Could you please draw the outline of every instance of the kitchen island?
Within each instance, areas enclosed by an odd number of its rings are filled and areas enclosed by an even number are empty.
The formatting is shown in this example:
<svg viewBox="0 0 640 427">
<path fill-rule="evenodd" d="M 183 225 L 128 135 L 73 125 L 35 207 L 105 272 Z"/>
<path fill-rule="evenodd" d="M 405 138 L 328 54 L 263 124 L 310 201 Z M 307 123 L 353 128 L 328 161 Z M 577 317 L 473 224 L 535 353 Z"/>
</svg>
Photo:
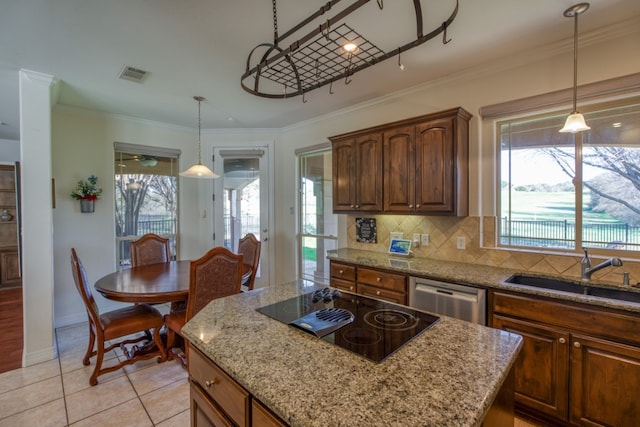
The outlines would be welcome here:
<svg viewBox="0 0 640 427">
<path fill-rule="evenodd" d="M 509 382 L 513 380 L 512 368 L 523 339 L 518 335 L 445 317 L 381 363 L 376 363 L 259 313 L 255 309 L 325 287 L 309 281 L 298 281 L 252 291 L 213 301 L 187 323 L 182 330 L 196 356 L 200 353 L 239 385 L 247 396 L 243 404 L 250 413 L 252 399 L 258 401 L 290 426 L 481 426 L 496 399 L 506 387 L 509 401 Z M 208 387 L 215 389 L 217 380 L 212 377 Z M 246 416 L 246 426 L 251 418 Z"/>
</svg>

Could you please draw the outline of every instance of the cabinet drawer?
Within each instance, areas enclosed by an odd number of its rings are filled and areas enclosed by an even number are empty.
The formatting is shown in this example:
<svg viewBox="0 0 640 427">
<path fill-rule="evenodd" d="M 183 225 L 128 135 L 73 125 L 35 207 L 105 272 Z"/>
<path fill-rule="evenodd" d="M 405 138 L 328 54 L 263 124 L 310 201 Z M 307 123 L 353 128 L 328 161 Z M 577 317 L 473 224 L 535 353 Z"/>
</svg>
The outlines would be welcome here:
<svg viewBox="0 0 640 427">
<path fill-rule="evenodd" d="M 332 262 L 331 265 L 331 269 L 330 273 L 332 278 L 337 278 L 345 280 L 355 281 L 356 277 L 356 268 L 353 266 Z"/>
<path fill-rule="evenodd" d="M 224 414 L 217 408 L 215 404 L 210 401 L 201 390 L 200 386 L 192 382 L 190 386 L 190 398 L 191 402 L 190 406 L 191 416 L 191 427 L 233 427 L 233 424 L 229 422 Z"/>
<path fill-rule="evenodd" d="M 238 384 L 218 367 L 195 348 L 192 345 L 189 350 L 189 370 L 192 380 L 198 383 L 206 394 L 210 396 L 224 411 L 228 417 L 240 426 L 246 426 L 246 415 L 250 409 L 250 398 L 248 393 Z"/>
<path fill-rule="evenodd" d="M 330 286 L 338 289 L 350 292 L 356 292 L 356 287 L 355 282 L 351 281 L 342 280 L 334 278 L 330 278 Z"/>
<path fill-rule="evenodd" d="M 407 284 L 406 276 L 398 274 L 382 272 L 365 268 L 358 268 L 358 284 L 362 283 L 363 284 L 371 285 L 393 291 L 402 293 L 406 293 Z"/>
<path fill-rule="evenodd" d="M 400 304 L 407 305 L 406 297 L 405 293 L 398 292 L 364 284 L 358 283 L 357 286 L 357 293 L 365 296 Z"/>
</svg>

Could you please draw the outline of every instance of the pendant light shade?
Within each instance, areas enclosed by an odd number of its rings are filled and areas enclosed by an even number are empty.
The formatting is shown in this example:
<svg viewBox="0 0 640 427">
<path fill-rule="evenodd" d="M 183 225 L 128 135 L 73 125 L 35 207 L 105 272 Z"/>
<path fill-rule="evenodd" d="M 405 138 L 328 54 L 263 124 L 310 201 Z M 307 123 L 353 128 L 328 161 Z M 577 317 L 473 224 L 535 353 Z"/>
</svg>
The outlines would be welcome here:
<svg viewBox="0 0 640 427">
<path fill-rule="evenodd" d="M 212 171 L 206 166 L 202 164 L 201 159 L 201 120 L 200 107 L 201 101 L 205 100 L 205 98 L 200 96 L 194 96 L 194 98 L 198 103 L 198 163 L 192 166 L 183 172 L 179 173 L 180 176 L 191 178 L 212 179 L 220 177 Z"/>
<path fill-rule="evenodd" d="M 565 10 L 564 16 L 574 18 L 574 63 L 573 86 L 573 110 L 566 120 L 564 127 L 558 131 L 561 132 L 566 132 L 575 133 L 591 129 L 586 123 L 583 115 L 577 111 L 577 63 L 578 59 L 577 55 L 578 33 L 578 16 L 589 8 L 589 3 L 579 3 Z"/>
</svg>

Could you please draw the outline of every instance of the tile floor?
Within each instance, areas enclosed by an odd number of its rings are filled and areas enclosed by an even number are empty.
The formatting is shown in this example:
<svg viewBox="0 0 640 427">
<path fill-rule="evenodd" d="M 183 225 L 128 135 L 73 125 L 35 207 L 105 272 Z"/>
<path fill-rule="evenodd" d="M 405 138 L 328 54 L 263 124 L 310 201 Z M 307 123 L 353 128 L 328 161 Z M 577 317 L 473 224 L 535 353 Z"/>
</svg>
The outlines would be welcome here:
<svg viewBox="0 0 640 427">
<path fill-rule="evenodd" d="M 82 361 L 88 340 L 88 324 L 82 324 L 56 329 L 56 335 L 59 357 L 54 360 L 0 374 L 0 427 L 33 426 L 45 427 L 118 426 L 140 427 L 147 426 L 170 427 L 184 427 L 189 425 L 189 389 L 187 372 L 177 360 L 170 361 L 158 364 L 155 359 L 140 362 L 99 377 L 97 386 L 91 387 L 88 381 L 95 364 L 84 367 Z M 105 356 L 105 363 L 124 357 L 118 348 Z"/>
<path fill-rule="evenodd" d="M 134 427 L 152 426 L 165 427 L 184 427 L 190 425 L 188 373 L 177 360 L 170 361 L 159 364 L 153 359 L 137 363 L 99 377 L 97 386 L 91 387 L 88 381 L 94 365 L 83 366 L 82 361 L 88 340 L 88 325 L 84 323 L 57 329 L 56 334 L 59 357 L 54 360 L 0 374 L 0 427 L 38 426 L 43 427 L 121 426 Z M 104 362 L 124 357 L 119 349 L 109 353 Z M 539 427 L 524 420 L 516 419 L 515 427 Z"/>
</svg>

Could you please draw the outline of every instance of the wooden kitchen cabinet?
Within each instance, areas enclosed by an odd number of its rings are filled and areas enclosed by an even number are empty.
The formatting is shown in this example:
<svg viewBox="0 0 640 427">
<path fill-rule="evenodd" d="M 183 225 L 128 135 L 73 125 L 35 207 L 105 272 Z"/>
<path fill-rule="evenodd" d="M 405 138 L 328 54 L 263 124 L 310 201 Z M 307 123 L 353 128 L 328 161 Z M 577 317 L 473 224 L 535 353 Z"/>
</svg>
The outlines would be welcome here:
<svg viewBox="0 0 640 427">
<path fill-rule="evenodd" d="M 329 138 L 332 142 L 333 158 L 334 212 L 364 212 L 409 213 L 461 216 L 468 215 L 468 125 L 471 115 L 461 107 L 378 126 Z"/>
<path fill-rule="evenodd" d="M 374 298 L 388 301 L 400 304 L 408 305 L 408 281 L 406 275 L 382 270 L 355 266 L 338 262 L 331 261 L 330 272 L 331 270 L 330 286 L 343 290 Z"/>
<path fill-rule="evenodd" d="M 635 426 L 640 418 L 640 405 L 636 396 L 640 390 L 640 337 L 637 333 L 640 327 L 640 318 L 624 311 L 601 308 L 590 305 L 565 302 L 522 294 L 490 291 L 490 326 L 517 333 L 524 337 L 523 346 L 515 366 L 515 397 L 519 409 L 552 421 L 574 425 L 605 426 Z"/>
<path fill-rule="evenodd" d="M 21 280 L 19 256 L 19 237 L 17 215 L 17 199 L 16 176 L 15 167 L 10 165 L 0 165 L 0 213 L 6 210 L 8 214 L 12 217 L 10 220 L 0 220 L 0 289 L 13 287 L 21 285 Z"/>
<path fill-rule="evenodd" d="M 245 427 L 284 427 L 288 425 L 251 395 L 231 377 L 192 345 L 189 352 L 190 395 L 191 427 L 232 427 L 236 426 Z"/>
<path fill-rule="evenodd" d="M 356 293 L 356 267 L 349 265 L 332 261 L 330 264 L 330 286 L 346 291 Z"/>
<path fill-rule="evenodd" d="M 353 136 L 349 136 L 333 139 L 332 153 L 333 171 L 333 212 L 382 212 L 382 142 L 380 133 L 372 133 Z"/>
<path fill-rule="evenodd" d="M 460 108 L 411 120 L 401 126 L 388 129 L 383 132 L 384 186 L 384 212 L 395 213 L 416 213 L 440 215 L 466 216 L 468 212 L 468 122 L 471 116 L 464 110 Z"/>
</svg>

